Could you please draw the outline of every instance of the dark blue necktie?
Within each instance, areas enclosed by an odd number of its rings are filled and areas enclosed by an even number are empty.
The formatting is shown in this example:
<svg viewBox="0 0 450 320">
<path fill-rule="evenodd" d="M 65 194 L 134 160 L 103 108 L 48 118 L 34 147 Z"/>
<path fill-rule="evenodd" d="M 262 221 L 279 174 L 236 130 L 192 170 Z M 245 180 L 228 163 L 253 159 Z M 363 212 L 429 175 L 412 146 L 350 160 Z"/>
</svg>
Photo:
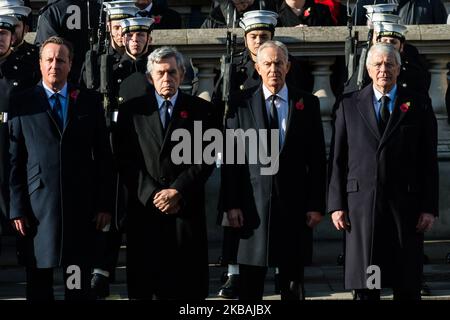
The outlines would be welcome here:
<svg viewBox="0 0 450 320">
<path fill-rule="evenodd" d="M 164 113 L 164 118 L 163 127 L 164 131 L 166 131 L 169 125 L 170 120 L 170 116 L 169 109 L 171 105 L 172 105 L 170 100 L 164 100 L 162 106 Z"/>
<path fill-rule="evenodd" d="M 382 133 L 383 133 L 388 123 L 390 116 L 389 106 L 390 98 L 387 96 L 382 96 L 380 100 L 380 128 Z"/>
<path fill-rule="evenodd" d="M 61 102 L 59 96 L 60 96 L 59 93 L 56 93 L 52 95 L 53 100 L 54 98 L 54 103 L 52 111 L 54 118 L 57 123 L 60 130 L 62 130 L 64 127 L 63 114 Z"/>
</svg>

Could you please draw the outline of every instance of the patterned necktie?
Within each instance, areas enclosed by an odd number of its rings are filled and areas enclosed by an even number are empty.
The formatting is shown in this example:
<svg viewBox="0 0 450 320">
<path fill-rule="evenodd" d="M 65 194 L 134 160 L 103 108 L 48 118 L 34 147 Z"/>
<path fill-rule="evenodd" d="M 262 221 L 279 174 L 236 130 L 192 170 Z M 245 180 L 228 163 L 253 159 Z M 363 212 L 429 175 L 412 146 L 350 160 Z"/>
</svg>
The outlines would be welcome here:
<svg viewBox="0 0 450 320">
<path fill-rule="evenodd" d="M 164 118 L 163 127 L 164 131 L 166 131 L 169 125 L 170 120 L 170 116 L 169 109 L 171 106 L 172 105 L 170 100 L 164 100 L 162 106 L 164 113 Z"/>
<path fill-rule="evenodd" d="M 389 106 L 390 98 L 387 96 L 382 96 L 380 100 L 380 128 L 382 133 L 383 133 L 388 123 L 390 115 Z"/>
<path fill-rule="evenodd" d="M 59 93 L 54 93 L 52 96 L 53 100 L 54 98 L 54 103 L 52 111 L 54 117 L 57 123 L 60 130 L 62 130 L 64 127 L 63 116 L 62 107 L 59 95 Z"/>
</svg>

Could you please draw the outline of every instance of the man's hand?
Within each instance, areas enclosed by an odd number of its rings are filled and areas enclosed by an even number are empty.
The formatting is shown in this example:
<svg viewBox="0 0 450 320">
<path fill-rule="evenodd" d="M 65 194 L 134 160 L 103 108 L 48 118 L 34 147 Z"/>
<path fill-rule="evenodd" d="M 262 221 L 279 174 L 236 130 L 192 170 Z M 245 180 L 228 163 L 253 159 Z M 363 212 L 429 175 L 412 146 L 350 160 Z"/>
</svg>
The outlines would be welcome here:
<svg viewBox="0 0 450 320">
<path fill-rule="evenodd" d="M 307 212 L 306 217 L 306 222 L 308 226 L 308 227 L 313 228 L 318 224 L 319 224 L 322 219 L 322 215 L 320 212 L 312 211 L 311 212 Z"/>
<path fill-rule="evenodd" d="M 229 221 L 231 227 L 235 228 L 239 228 L 243 226 L 244 221 L 243 214 L 241 209 L 229 209 L 231 210 L 227 211 L 227 217 Z"/>
<path fill-rule="evenodd" d="M 21 217 L 11 221 L 13 227 L 20 235 L 25 236 L 26 234 L 26 228 L 29 227 L 28 221 L 26 217 Z"/>
<path fill-rule="evenodd" d="M 337 230 L 348 230 L 350 226 L 350 224 L 346 222 L 346 217 L 347 213 L 346 212 L 341 210 L 337 210 L 332 213 L 331 216 L 333 223 Z"/>
<path fill-rule="evenodd" d="M 429 213 L 421 213 L 419 217 L 418 224 L 417 222 L 416 228 L 417 232 L 422 233 L 431 230 L 434 223 L 435 219 L 434 215 Z"/>
<path fill-rule="evenodd" d="M 96 223 L 96 229 L 100 231 L 106 226 L 111 223 L 111 214 L 107 212 L 98 212 L 94 220 Z"/>
<path fill-rule="evenodd" d="M 175 189 L 163 189 L 156 193 L 153 200 L 153 204 L 162 212 L 168 214 L 174 214 L 178 212 L 181 207 L 179 203 L 182 197 L 180 193 Z"/>
</svg>

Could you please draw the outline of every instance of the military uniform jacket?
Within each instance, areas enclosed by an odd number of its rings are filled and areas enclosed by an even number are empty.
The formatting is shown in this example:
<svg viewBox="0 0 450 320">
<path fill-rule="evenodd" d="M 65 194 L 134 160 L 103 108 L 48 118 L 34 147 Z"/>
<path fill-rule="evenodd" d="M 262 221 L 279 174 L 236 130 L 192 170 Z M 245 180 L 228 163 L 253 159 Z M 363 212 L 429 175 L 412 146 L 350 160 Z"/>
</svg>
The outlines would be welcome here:
<svg viewBox="0 0 450 320">
<path fill-rule="evenodd" d="M 27 55 L 28 50 L 20 50 L 10 54 L 3 62 L 0 62 L 0 210 L 1 214 L 7 217 L 9 204 L 9 191 L 8 187 L 9 175 L 9 139 L 7 122 L 10 116 L 10 97 L 15 94 L 35 85 L 40 80 L 40 72 L 38 68 L 38 61 L 32 61 L 33 54 Z"/>
</svg>

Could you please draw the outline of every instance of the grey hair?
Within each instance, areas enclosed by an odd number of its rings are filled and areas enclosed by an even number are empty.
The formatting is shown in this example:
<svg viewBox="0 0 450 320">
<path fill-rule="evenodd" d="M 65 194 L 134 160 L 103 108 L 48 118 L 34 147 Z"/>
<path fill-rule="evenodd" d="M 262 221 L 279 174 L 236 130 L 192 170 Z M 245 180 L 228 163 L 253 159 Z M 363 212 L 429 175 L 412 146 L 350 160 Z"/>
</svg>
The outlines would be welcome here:
<svg viewBox="0 0 450 320">
<path fill-rule="evenodd" d="M 174 57 L 176 61 L 177 67 L 183 74 L 185 73 L 186 69 L 185 70 L 184 57 L 175 47 L 164 46 L 154 50 L 148 57 L 147 68 L 147 74 L 150 75 L 153 69 L 153 63 L 160 63 L 162 59 L 168 59 Z"/>
<path fill-rule="evenodd" d="M 372 56 L 376 53 L 384 53 L 390 56 L 394 56 L 398 66 L 402 65 L 401 64 L 401 57 L 399 52 L 397 51 L 393 45 L 386 43 L 375 43 L 375 44 L 371 46 L 370 50 L 368 52 L 366 62 L 366 67 L 370 66 L 372 60 Z"/>
<path fill-rule="evenodd" d="M 256 60 L 257 63 L 259 63 L 259 61 L 260 53 L 265 49 L 270 47 L 272 48 L 276 48 L 280 49 L 283 53 L 285 57 L 285 62 L 288 62 L 289 58 L 288 59 L 289 54 L 286 45 L 279 41 L 273 40 L 269 40 L 265 42 L 258 48 L 258 50 Z"/>
</svg>

